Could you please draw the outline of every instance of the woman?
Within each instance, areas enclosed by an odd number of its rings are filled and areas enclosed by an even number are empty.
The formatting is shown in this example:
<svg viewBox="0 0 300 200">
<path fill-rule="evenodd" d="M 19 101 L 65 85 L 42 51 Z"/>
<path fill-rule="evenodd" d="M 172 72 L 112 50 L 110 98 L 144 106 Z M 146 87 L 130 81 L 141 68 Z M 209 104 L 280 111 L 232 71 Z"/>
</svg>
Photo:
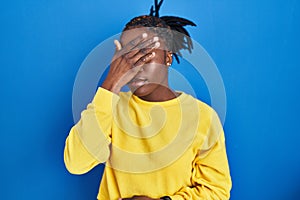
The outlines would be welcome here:
<svg viewBox="0 0 300 200">
<path fill-rule="evenodd" d="M 231 186 L 231 181 L 226 153 L 223 129 L 217 115 L 211 107 L 183 92 L 172 91 L 168 83 L 168 69 L 171 65 L 174 57 L 177 61 L 182 49 L 192 50 L 192 43 L 184 25 L 196 25 L 188 20 L 177 17 L 159 17 L 158 11 L 163 1 L 155 2 L 155 10 L 152 6 L 150 15 L 140 16 L 132 19 L 126 26 L 119 41 L 115 41 L 116 51 L 112 61 L 108 75 L 102 85 L 97 91 L 93 100 L 82 113 L 80 121 L 72 128 L 66 141 L 64 156 L 66 168 L 73 174 L 84 174 L 100 163 L 106 164 L 97 199 L 122 200 L 131 200 L 172 199 L 178 200 L 189 199 L 229 199 Z M 120 92 L 122 87 L 127 84 L 131 92 Z"/>
</svg>

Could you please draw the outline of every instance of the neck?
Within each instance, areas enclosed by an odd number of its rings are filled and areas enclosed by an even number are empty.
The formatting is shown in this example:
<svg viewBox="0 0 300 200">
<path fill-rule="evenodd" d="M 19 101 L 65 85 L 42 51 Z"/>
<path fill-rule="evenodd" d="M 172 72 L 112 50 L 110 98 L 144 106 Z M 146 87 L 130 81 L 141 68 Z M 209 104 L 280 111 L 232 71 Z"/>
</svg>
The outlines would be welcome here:
<svg viewBox="0 0 300 200">
<path fill-rule="evenodd" d="M 159 85 L 154 91 L 149 94 L 144 96 L 142 96 L 138 97 L 146 101 L 155 102 L 167 101 L 172 99 L 176 98 L 179 94 L 173 91 L 167 86 L 165 86 Z"/>
</svg>

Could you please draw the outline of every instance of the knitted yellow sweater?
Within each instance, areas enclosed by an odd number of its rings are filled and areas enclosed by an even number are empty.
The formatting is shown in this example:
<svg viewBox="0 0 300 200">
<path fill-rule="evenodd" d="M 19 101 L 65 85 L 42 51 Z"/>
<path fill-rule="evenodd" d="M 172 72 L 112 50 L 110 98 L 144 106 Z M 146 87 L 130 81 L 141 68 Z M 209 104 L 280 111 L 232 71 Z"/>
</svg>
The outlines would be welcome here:
<svg viewBox="0 0 300 200">
<path fill-rule="evenodd" d="M 162 102 L 148 102 L 141 99 L 129 92 L 121 92 L 119 96 L 99 87 L 93 100 L 82 113 L 80 121 L 72 128 L 66 141 L 64 156 L 65 165 L 69 172 L 76 174 L 84 174 L 100 163 L 105 163 L 105 168 L 97 198 L 103 200 L 114 200 L 131 197 L 135 195 L 144 195 L 154 198 L 165 196 L 170 196 L 172 200 L 178 200 L 191 199 L 196 200 L 201 199 L 206 200 L 229 199 L 231 186 L 231 181 L 226 152 L 223 128 L 216 113 L 211 107 L 187 94 L 183 93 L 174 99 Z"/>
</svg>

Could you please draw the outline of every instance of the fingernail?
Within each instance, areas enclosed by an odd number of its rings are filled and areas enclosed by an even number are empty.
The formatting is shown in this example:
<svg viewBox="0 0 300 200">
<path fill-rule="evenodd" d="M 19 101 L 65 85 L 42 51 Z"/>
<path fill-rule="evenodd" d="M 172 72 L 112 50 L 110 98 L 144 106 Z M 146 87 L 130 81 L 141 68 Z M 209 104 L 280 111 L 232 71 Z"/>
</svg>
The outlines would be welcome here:
<svg viewBox="0 0 300 200">
<path fill-rule="evenodd" d="M 159 39 L 156 35 L 153 39 L 154 42 L 159 40 Z"/>
<path fill-rule="evenodd" d="M 144 38 L 145 38 L 149 35 L 147 33 L 143 33 L 142 36 Z"/>
<path fill-rule="evenodd" d="M 114 40 L 114 43 L 117 49 L 117 50 L 121 50 L 122 47 L 121 46 L 120 42 L 118 40 Z"/>
<path fill-rule="evenodd" d="M 156 42 L 155 44 L 155 48 L 158 48 L 160 46 L 160 42 Z"/>
<path fill-rule="evenodd" d="M 152 52 L 150 56 L 151 57 L 155 56 L 155 52 Z"/>
</svg>

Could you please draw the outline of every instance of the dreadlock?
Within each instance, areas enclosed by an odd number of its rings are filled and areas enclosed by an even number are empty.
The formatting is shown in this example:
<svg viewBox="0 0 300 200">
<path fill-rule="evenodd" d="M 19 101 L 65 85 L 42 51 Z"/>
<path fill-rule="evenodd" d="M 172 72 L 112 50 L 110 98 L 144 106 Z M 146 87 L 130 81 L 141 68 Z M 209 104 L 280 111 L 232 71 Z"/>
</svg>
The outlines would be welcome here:
<svg viewBox="0 0 300 200">
<path fill-rule="evenodd" d="M 165 16 L 159 17 L 159 11 L 161 6 L 164 0 L 157 1 L 159 0 L 154 0 L 154 6 L 152 5 L 150 9 L 150 15 L 145 15 L 139 16 L 132 19 L 127 23 L 123 31 L 128 30 L 135 28 L 142 27 L 155 27 L 152 29 L 150 29 L 155 31 L 159 36 L 165 40 L 167 48 L 172 51 L 177 63 L 180 63 L 178 55 L 179 56 L 183 57 L 179 50 L 186 49 L 191 53 L 193 46 L 192 41 L 190 35 L 184 27 L 188 25 L 197 26 L 191 21 L 180 17 L 172 16 Z M 157 27 L 159 29 L 155 29 Z"/>
</svg>

